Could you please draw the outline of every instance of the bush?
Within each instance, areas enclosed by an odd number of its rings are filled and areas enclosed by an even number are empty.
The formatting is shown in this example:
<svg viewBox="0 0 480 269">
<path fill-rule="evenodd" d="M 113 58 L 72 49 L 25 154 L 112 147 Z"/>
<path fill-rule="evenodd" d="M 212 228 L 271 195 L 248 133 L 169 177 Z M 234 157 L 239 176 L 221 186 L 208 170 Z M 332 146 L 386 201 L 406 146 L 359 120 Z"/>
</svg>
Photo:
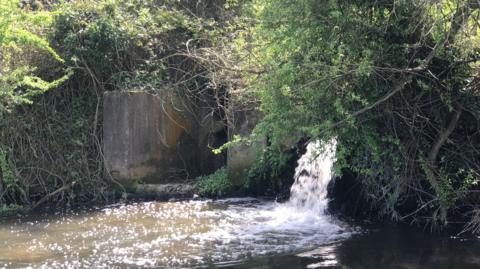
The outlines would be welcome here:
<svg viewBox="0 0 480 269">
<path fill-rule="evenodd" d="M 354 171 L 363 186 L 372 207 L 378 209 L 379 215 L 396 220 L 429 220 L 432 224 L 447 225 L 449 216 L 462 212 L 469 215 L 479 210 L 478 188 L 477 183 L 480 179 L 479 146 L 480 95 L 478 89 L 478 57 L 479 35 L 474 26 L 480 12 L 479 6 L 471 1 L 325 1 L 306 0 L 302 1 L 256 1 L 259 22 L 252 31 L 250 44 L 262 44 L 253 49 L 256 58 L 250 69 L 263 67 L 266 71 L 259 79 L 252 77 L 252 88 L 258 93 L 264 118 L 254 131 L 269 137 L 270 147 L 280 147 L 283 141 L 298 141 L 303 138 L 318 138 L 323 140 L 338 137 L 337 171 Z"/>
<path fill-rule="evenodd" d="M 293 183 L 294 170 L 295 170 L 298 154 L 296 154 L 295 149 L 288 151 L 275 151 L 270 148 L 268 148 L 260 154 L 257 154 L 256 161 L 250 169 L 249 171 L 247 180 L 244 186 L 245 192 L 250 195 L 259 196 L 257 195 L 278 196 L 285 199 L 288 195 L 290 187 Z"/>
<path fill-rule="evenodd" d="M 51 71 L 47 75 L 43 74 L 39 74 L 38 70 L 41 66 L 40 61 L 45 65 L 56 66 L 64 61 L 50 46 L 48 40 L 45 39 L 42 28 L 49 27 L 52 17 L 52 13 L 44 11 L 36 12 L 29 12 L 28 10 L 20 8 L 18 1 L 12 0 L 0 0 L 0 114 L 11 111 L 16 105 L 29 104 L 32 102 L 32 98 L 36 95 L 42 94 L 51 89 L 57 87 L 68 79 L 69 73 L 60 77 L 55 75 L 51 75 L 56 73 Z"/>
<path fill-rule="evenodd" d="M 228 176 L 228 172 L 225 166 L 219 169 L 214 173 L 210 175 L 204 176 L 197 178 L 198 182 L 198 186 L 199 194 L 203 196 L 210 197 L 221 197 L 227 195 L 231 190 L 232 186 L 229 180 Z"/>
<path fill-rule="evenodd" d="M 6 185 L 0 192 L 0 204 L 16 204 L 29 207 L 49 196 L 48 202 L 66 205 L 110 201 L 116 197 L 110 186 L 111 178 L 105 176 L 101 148 L 102 140 L 102 97 L 104 91 L 117 90 L 142 90 L 151 92 L 170 91 L 174 94 L 184 94 L 197 100 L 200 93 L 212 92 L 212 87 L 203 67 L 185 54 L 187 42 L 190 50 L 212 45 L 214 37 L 210 37 L 210 32 L 221 28 L 232 12 L 225 9 L 223 1 L 161 0 L 136 0 L 114 1 L 105 0 L 55 1 L 46 8 L 41 7 L 19 6 L 17 0 L 0 0 L 0 130 L 0 167 L 3 171 L 3 181 L 0 170 L 0 184 Z M 11 171 L 16 181 L 9 180 Z"/>
</svg>

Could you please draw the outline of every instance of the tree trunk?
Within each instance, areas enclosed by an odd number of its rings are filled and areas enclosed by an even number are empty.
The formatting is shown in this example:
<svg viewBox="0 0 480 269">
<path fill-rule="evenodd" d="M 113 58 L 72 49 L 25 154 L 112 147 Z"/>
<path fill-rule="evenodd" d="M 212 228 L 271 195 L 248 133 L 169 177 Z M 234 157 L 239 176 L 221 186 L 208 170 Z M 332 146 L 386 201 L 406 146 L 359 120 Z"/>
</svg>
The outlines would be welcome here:
<svg viewBox="0 0 480 269">
<path fill-rule="evenodd" d="M 436 141 L 428 155 L 427 162 L 427 177 L 431 185 L 440 201 L 440 220 L 445 226 L 447 223 L 447 208 L 444 202 L 440 196 L 442 191 L 440 186 L 441 180 L 437 177 L 436 160 L 438 156 L 440 150 L 445 143 L 456 127 L 460 118 L 462 111 L 461 106 L 457 103 L 456 109 L 446 129 L 445 129 L 440 132 Z"/>
</svg>

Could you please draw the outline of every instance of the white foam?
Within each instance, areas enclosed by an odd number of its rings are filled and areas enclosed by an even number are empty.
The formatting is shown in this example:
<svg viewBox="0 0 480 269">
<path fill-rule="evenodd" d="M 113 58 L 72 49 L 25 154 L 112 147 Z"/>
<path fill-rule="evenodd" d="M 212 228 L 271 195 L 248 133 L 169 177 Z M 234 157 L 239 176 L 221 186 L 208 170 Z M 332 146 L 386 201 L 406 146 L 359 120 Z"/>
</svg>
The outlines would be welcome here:
<svg viewBox="0 0 480 269">
<path fill-rule="evenodd" d="M 327 186 L 331 178 L 331 172 L 334 161 L 336 141 L 327 143 L 313 142 L 308 145 L 306 154 L 300 158 L 295 174 L 295 182 L 292 187 L 290 200 L 284 204 L 268 201 L 262 201 L 252 198 L 230 199 L 215 201 L 151 202 L 109 207 L 102 210 L 71 215 L 59 218 L 48 217 L 39 221 L 18 223 L 3 234 L 4 242 L 0 242 L 0 260 L 15 261 L 23 260 L 23 264 L 29 264 L 33 267 L 57 267 L 61 268 L 82 267 L 108 268 L 113 266 L 166 267 L 187 267 L 205 264 L 240 261 L 250 257 L 273 254 L 297 253 L 337 241 L 350 236 L 351 232 L 347 226 L 325 213 L 327 202 Z M 8 250 L 12 246 L 19 246 L 14 250 Z M 22 253 L 22 249 L 28 249 L 28 253 Z M 334 262 L 334 257 L 328 262 Z"/>
</svg>

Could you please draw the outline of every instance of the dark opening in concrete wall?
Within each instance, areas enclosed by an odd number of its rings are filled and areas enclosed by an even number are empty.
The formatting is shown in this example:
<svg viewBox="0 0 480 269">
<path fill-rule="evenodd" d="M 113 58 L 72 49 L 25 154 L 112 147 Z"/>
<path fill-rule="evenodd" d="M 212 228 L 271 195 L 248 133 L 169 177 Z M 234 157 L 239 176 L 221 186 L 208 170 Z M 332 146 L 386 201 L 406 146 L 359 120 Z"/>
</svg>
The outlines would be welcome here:
<svg viewBox="0 0 480 269">
<path fill-rule="evenodd" d="M 124 183 L 128 183 L 141 180 L 147 183 L 159 183 L 183 181 L 194 178 L 202 174 L 209 174 L 225 164 L 225 156 L 212 154 L 212 148 L 224 143 L 227 139 L 226 130 L 222 122 L 218 122 L 209 111 L 200 109 L 193 111 L 189 109 L 183 109 L 180 102 L 176 103 L 174 97 L 157 95 L 144 92 L 116 92 L 104 93 L 103 120 L 103 147 L 106 170 L 116 179 Z"/>
</svg>

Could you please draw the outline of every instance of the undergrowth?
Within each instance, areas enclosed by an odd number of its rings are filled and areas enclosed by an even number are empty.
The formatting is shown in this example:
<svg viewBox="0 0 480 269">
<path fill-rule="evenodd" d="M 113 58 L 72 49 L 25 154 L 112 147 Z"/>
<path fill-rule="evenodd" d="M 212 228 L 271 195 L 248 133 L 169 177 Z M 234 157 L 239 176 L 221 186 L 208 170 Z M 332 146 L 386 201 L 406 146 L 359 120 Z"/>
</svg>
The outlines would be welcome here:
<svg viewBox="0 0 480 269">
<path fill-rule="evenodd" d="M 224 167 L 219 169 L 214 173 L 210 175 L 204 176 L 197 178 L 199 195 L 207 197 L 216 197 L 214 198 L 222 197 L 228 194 L 232 190 L 232 186 L 228 177 L 228 171 L 226 167 Z"/>
<path fill-rule="evenodd" d="M 22 8 L 12 0 L 1 0 L 0 4 L 8 1 L 9 6 L 2 5 L 0 11 L 10 16 L 8 20 L 0 19 L 0 60 L 8 60 L 9 68 L 29 71 L 25 74 L 33 78 L 38 77 L 36 86 L 41 86 L 36 95 L 28 94 L 25 102 L 10 101 L 10 94 L 0 95 L 0 203 L 6 208 L 21 206 L 32 208 L 47 204 L 65 206 L 96 202 L 109 202 L 125 195 L 118 193 L 118 183 L 104 170 L 102 147 L 102 100 L 104 91 L 141 90 L 156 93 L 164 91 L 174 91 L 178 94 L 188 96 L 184 100 L 207 98 L 213 88 L 203 67 L 184 55 L 187 49 L 196 49 L 213 43 L 225 21 L 231 18 L 234 11 L 231 7 L 227 11 L 224 1 L 212 1 L 200 2 L 188 0 L 154 0 L 140 1 L 136 0 L 116 1 L 100 0 L 69 1 L 35 6 L 26 5 Z M 11 76 L 10 80 L 0 79 L 0 86 L 23 98 L 28 85 L 22 83 L 23 77 Z M 18 40 L 14 35 L 21 30 L 42 47 L 36 49 L 29 45 L 16 50 L 9 45 Z M 15 54 L 7 59 L 2 52 L 14 50 Z M 35 14 L 48 19 L 42 22 L 32 19 Z M 56 82 L 46 86 L 39 83 L 45 80 Z M 23 63 L 28 63 L 32 68 L 24 68 Z M 20 9 L 23 17 L 15 15 Z M 19 21 L 25 17 L 30 21 Z"/>
</svg>

